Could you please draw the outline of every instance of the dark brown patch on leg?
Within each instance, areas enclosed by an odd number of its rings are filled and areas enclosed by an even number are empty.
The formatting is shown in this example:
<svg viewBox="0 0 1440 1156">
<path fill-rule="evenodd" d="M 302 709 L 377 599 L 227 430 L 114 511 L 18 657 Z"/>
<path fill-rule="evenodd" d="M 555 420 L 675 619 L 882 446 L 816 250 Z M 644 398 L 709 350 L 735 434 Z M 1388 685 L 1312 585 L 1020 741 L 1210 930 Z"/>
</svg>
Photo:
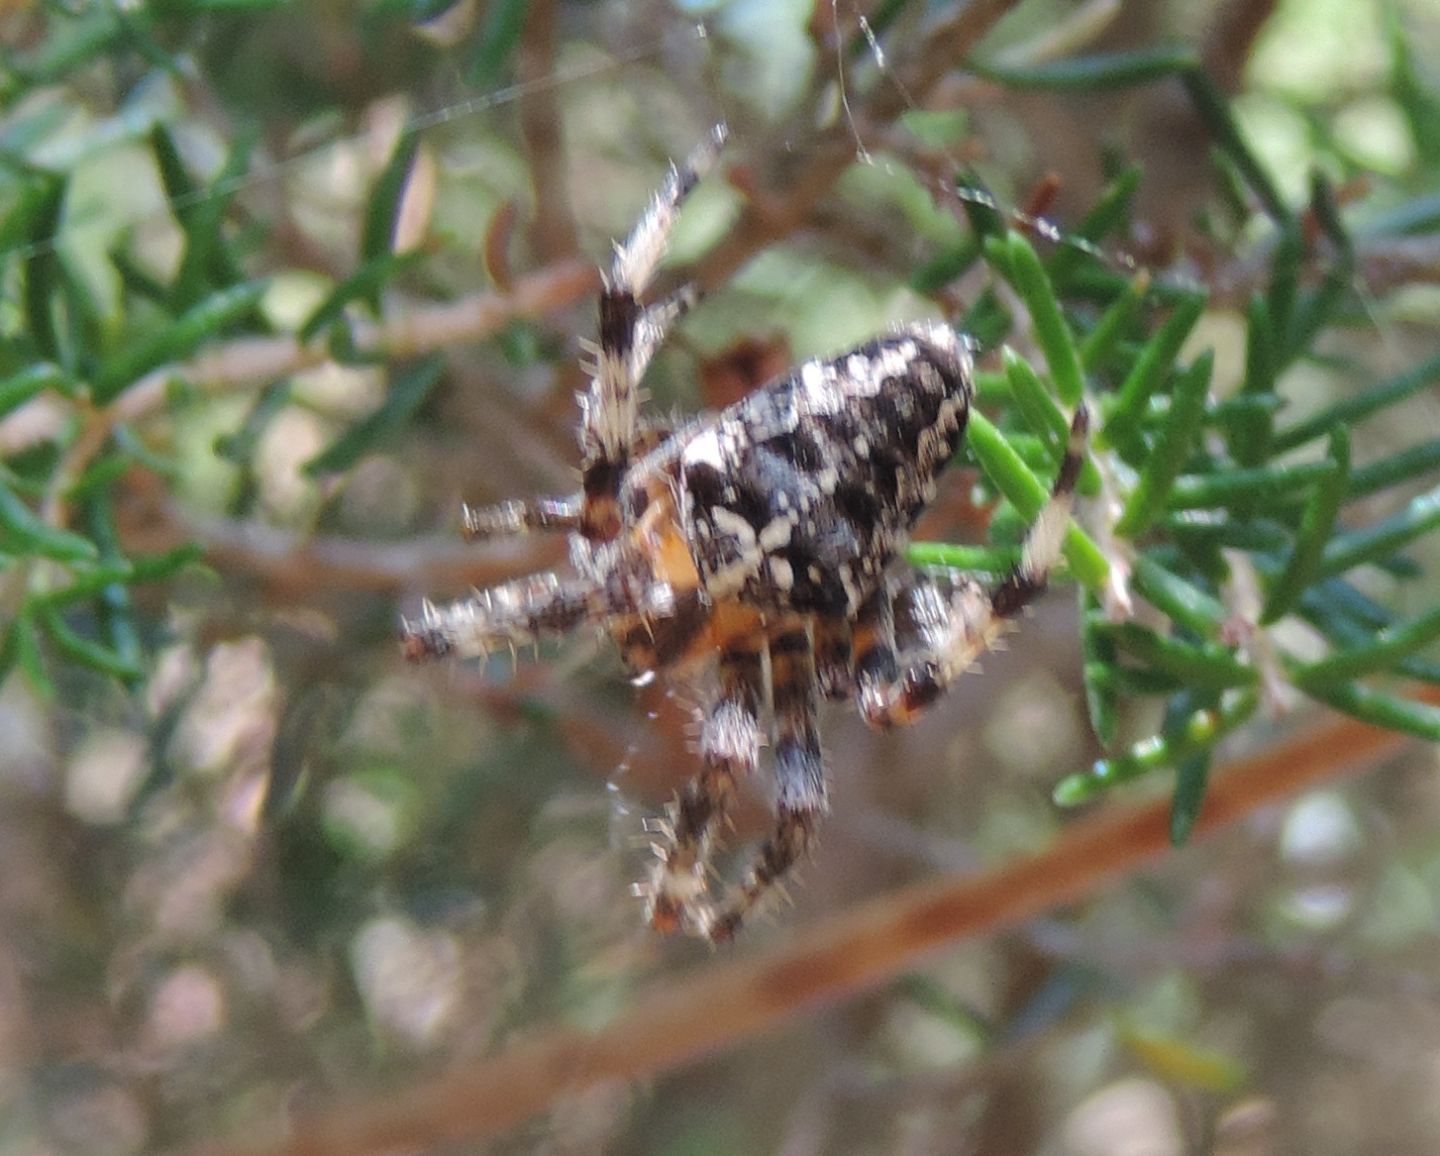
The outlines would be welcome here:
<svg viewBox="0 0 1440 1156">
<path fill-rule="evenodd" d="M 709 929 L 710 938 L 717 943 L 731 939 L 749 915 L 807 854 L 813 842 L 815 828 L 827 807 L 827 781 L 818 737 L 817 716 L 819 701 L 814 655 L 804 621 L 796 618 L 780 625 L 769 638 L 772 673 L 772 699 L 775 722 L 775 770 L 778 792 L 776 829 L 759 851 L 739 884 L 732 888 L 717 908 Z"/>
</svg>

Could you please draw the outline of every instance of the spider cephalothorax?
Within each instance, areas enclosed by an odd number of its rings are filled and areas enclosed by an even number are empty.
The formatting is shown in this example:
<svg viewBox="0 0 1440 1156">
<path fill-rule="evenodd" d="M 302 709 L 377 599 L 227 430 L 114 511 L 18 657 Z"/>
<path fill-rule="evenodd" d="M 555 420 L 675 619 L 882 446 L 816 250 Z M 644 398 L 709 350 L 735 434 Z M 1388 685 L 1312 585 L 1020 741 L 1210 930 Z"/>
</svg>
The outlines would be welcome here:
<svg viewBox="0 0 1440 1156">
<path fill-rule="evenodd" d="M 652 305 L 641 303 L 679 205 L 719 152 L 723 126 L 666 182 L 625 244 L 618 246 L 601 298 L 599 343 L 591 388 L 582 401 L 582 493 L 465 512 L 465 528 L 473 537 L 551 528 L 570 532 L 575 575 L 539 574 L 443 607 L 427 605 L 418 621 L 405 623 L 407 655 L 472 657 L 593 622 L 608 630 L 632 672 L 683 675 L 704 692 L 699 769 L 656 830 L 657 863 L 641 890 L 652 927 L 724 940 L 805 853 L 827 804 L 827 783 L 817 731 L 819 698 L 853 699 L 867 722 L 882 727 L 910 721 L 963 673 L 1042 587 L 1058 555 L 1083 450 L 1086 414 L 1078 409 L 1052 497 L 1027 536 L 1020 565 L 991 592 L 961 573 L 938 582 L 907 567 L 900 556 L 914 520 L 934 496 L 936 477 L 959 448 L 974 390 L 968 341 L 941 323 L 912 324 L 835 358 L 806 363 L 723 411 L 660 436 L 640 423 L 638 383 L 668 327 L 693 300 L 687 291 Z M 775 829 L 737 885 L 712 897 L 709 875 L 712 844 L 741 780 L 757 772 L 768 726 L 773 750 Z"/>
</svg>

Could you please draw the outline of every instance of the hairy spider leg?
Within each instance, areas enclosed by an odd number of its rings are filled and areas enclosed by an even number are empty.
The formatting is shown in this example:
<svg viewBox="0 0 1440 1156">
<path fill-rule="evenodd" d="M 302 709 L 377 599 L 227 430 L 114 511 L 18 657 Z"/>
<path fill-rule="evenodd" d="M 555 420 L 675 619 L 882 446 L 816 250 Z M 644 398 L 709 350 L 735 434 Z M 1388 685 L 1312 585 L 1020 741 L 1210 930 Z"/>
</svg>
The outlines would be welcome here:
<svg viewBox="0 0 1440 1156">
<path fill-rule="evenodd" d="M 562 578 L 553 572 L 543 572 L 496 586 L 443 606 L 426 602 L 419 619 L 402 621 L 402 643 L 405 656 L 413 661 L 442 657 L 461 659 L 482 658 L 499 649 L 516 649 L 536 644 L 542 636 L 567 634 L 586 622 L 603 622 L 618 615 L 668 617 L 674 613 L 674 589 L 662 579 L 657 579 L 648 560 L 638 554 L 618 553 L 617 562 L 598 579 L 586 576 Z"/>
<path fill-rule="evenodd" d="M 472 540 L 503 536 L 516 536 L 535 531 L 575 531 L 581 527 L 582 502 L 578 497 L 547 497 L 525 500 L 509 500 L 486 507 L 462 506 L 462 531 L 465 539 Z"/>
<path fill-rule="evenodd" d="M 852 630 L 850 622 L 843 617 L 817 614 L 813 619 L 813 645 L 816 674 L 820 691 L 825 698 L 834 701 L 847 700 L 853 692 L 852 663 Z"/>
<path fill-rule="evenodd" d="M 927 578 L 918 577 L 907 587 L 909 623 L 918 644 L 906 654 L 903 668 L 887 684 L 865 684 L 860 697 L 860 711 L 870 725 L 882 727 L 912 722 L 1009 629 L 1014 619 L 1045 589 L 1049 573 L 1059 559 L 1073 501 L 1074 488 L 1083 462 L 1089 417 L 1082 404 L 1074 415 L 1064 456 L 1050 496 L 1026 535 L 1019 564 L 989 593 L 974 579 L 964 575 L 947 590 Z"/>
<path fill-rule="evenodd" d="M 772 676 L 772 704 L 775 731 L 776 825 L 773 834 L 758 852 L 741 880 L 721 899 L 706 930 L 712 942 L 724 942 L 734 937 L 746 919 L 811 849 L 816 828 L 828 808 L 828 790 L 817 725 L 819 698 L 812 642 L 804 618 L 791 617 L 770 626 L 768 641 Z"/>
<path fill-rule="evenodd" d="M 717 831 L 730 813 L 739 780 L 755 773 L 761 748 L 760 715 L 764 696 L 763 636 L 745 632 L 728 639 L 718 655 L 719 691 L 703 718 L 699 741 L 702 764 L 698 774 L 686 784 L 672 810 L 663 842 L 656 846 L 657 858 L 651 878 L 638 888 L 646 900 L 645 919 L 654 929 L 667 933 L 682 930 L 702 932 L 712 920 L 708 905 L 708 871 Z"/>
<path fill-rule="evenodd" d="M 581 532 L 590 540 L 607 541 L 618 535 L 622 522 L 617 498 L 639 429 L 639 381 L 670 326 L 695 301 L 694 291 L 686 290 L 647 308 L 640 299 L 656 272 L 681 205 L 715 161 L 728 133 L 721 123 L 691 155 L 684 166 L 673 168 L 625 243 L 617 245 L 610 271 L 605 277 L 599 305 L 599 339 L 592 385 L 581 401 L 582 492 Z"/>
<path fill-rule="evenodd" d="M 468 539 L 518 535 L 535 531 L 579 532 L 593 541 L 608 541 L 619 535 L 622 520 L 616 499 L 628 464 L 669 433 L 664 422 L 648 423 L 639 415 L 640 381 L 671 326 L 695 304 L 698 293 L 688 285 L 661 301 L 647 306 L 639 302 L 665 252 L 667 238 L 684 200 L 712 166 L 728 134 L 722 123 L 692 154 L 683 167 L 674 167 L 627 240 L 617 246 L 600 298 L 598 344 L 587 347 L 594 353 L 590 391 L 581 396 L 582 493 L 574 496 L 505 501 L 490 507 L 463 509 L 463 531 Z"/>
<path fill-rule="evenodd" d="M 871 595 L 858 611 L 852 630 L 852 676 L 860 713 L 868 719 L 876 710 L 883 711 L 890 688 L 899 676 L 895 624 L 893 579 L 886 579 Z"/>
<path fill-rule="evenodd" d="M 462 506 L 462 534 L 468 540 L 518 536 L 534 532 L 577 532 L 581 530 L 585 503 L 581 494 L 562 497 L 546 496 L 530 499 L 512 499 L 482 507 Z M 661 417 L 643 417 L 638 420 L 631 458 L 636 458 L 653 449 L 673 433 L 672 422 Z"/>
</svg>

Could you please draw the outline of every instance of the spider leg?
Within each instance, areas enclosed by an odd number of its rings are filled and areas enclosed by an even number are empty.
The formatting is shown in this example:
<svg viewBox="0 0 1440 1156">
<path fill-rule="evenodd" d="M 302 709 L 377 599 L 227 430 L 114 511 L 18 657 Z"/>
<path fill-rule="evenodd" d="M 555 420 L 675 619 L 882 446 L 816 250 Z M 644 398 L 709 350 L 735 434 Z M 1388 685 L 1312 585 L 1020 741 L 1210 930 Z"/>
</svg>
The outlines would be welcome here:
<svg viewBox="0 0 1440 1156">
<path fill-rule="evenodd" d="M 484 590 L 444 606 L 425 602 L 420 619 L 402 621 L 402 647 L 407 658 L 414 661 L 440 657 L 482 658 L 498 649 L 513 649 L 537 643 L 541 636 L 567 633 L 588 621 L 599 622 L 618 615 L 650 616 L 662 620 L 675 611 L 674 589 L 648 572 L 641 558 L 628 565 L 624 558 L 600 580 L 584 577 L 564 578 L 547 571 Z"/>
<path fill-rule="evenodd" d="M 550 531 L 573 532 L 582 530 L 585 505 L 582 495 L 550 496 L 531 499 L 513 499 L 482 507 L 462 505 L 462 535 L 469 541 Z M 637 423 L 632 453 L 638 456 L 654 448 L 673 432 L 671 423 L 661 419 L 641 419 Z"/>
<path fill-rule="evenodd" d="M 721 900 L 706 931 L 713 942 L 731 940 L 748 916 L 807 853 L 813 843 L 815 830 L 828 805 L 826 774 L 818 737 L 817 718 L 819 700 L 814 653 L 804 619 L 794 618 L 777 623 L 769 635 L 772 676 L 772 699 L 775 722 L 775 771 L 778 789 L 775 831 L 757 854 L 741 881 Z"/>
<path fill-rule="evenodd" d="M 826 699 L 843 700 L 849 697 L 853 688 L 851 668 L 852 652 L 852 625 L 842 617 L 817 616 L 814 621 L 814 658 L 819 690 Z"/>
<path fill-rule="evenodd" d="M 581 531 L 594 540 L 608 540 L 618 535 L 621 519 L 616 498 L 637 437 L 639 396 L 638 383 L 670 324 L 692 304 L 695 294 L 688 290 L 647 308 L 639 300 L 655 274 L 681 204 L 715 160 L 728 132 L 719 124 L 682 167 L 675 166 L 625 243 L 618 245 L 600 297 L 599 345 L 591 388 L 582 399 L 581 445 L 584 506 Z"/>
<path fill-rule="evenodd" d="M 883 714 L 889 690 L 899 676 L 895 624 L 894 602 L 891 584 L 887 582 L 880 585 L 859 609 L 853 628 L 852 662 L 854 685 L 861 713 L 868 720 L 878 712 Z"/>
<path fill-rule="evenodd" d="M 509 500 L 487 507 L 462 506 L 462 531 L 465 538 L 471 540 L 520 535 L 535 531 L 571 531 L 580 529 L 582 505 L 578 497 L 543 497 L 529 500 Z"/>
<path fill-rule="evenodd" d="M 639 888 L 646 898 L 646 921 L 661 932 L 702 929 L 709 925 L 708 874 L 715 832 L 729 814 L 739 780 L 752 774 L 757 766 L 761 742 L 759 716 L 763 695 L 763 650 L 749 636 L 738 636 L 723 648 L 719 657 L 720 692 L 707 711 L 700 733 L 701 771 L 685 785 L 674 807 L 665 840 L 657 849 L 657 861 L 650 880 Z"/>
<path fill-rule="evenodd" d="M 666 338 L 671 327 L 698 303 L 700 293 L 694 286 L 686 285 L 664 299 L 641 310 L 634 321 L 628 378 L 633 391 L 644 375 L 655 353 Z M 641 440 L 643 420 L 637 414 L 633 420 L 630 449 L 634 449 L 636 442 Z"/>
<path fill-rule="evenodd" d="M 886 685 L 875 685 L 859 699 L 862 714 L 871 725 L 882 727 L 913 721 L 1009 629 L 1014 618 L 1045 589 L 1048 574 L 1059 559 L 1073 501 L 1073 491 L 1083 459 L 1089 418 L 1083 405 L 1075 412 L 1064 457 L 1050 497 L 1026 535 L 1019 564 L 989 593 L 974 579 L 961 576 L 948 591 L 928 579 L 916 581 L 909 589 L 908 621 L 917 643 L 896 677 Z"/>
</svg>

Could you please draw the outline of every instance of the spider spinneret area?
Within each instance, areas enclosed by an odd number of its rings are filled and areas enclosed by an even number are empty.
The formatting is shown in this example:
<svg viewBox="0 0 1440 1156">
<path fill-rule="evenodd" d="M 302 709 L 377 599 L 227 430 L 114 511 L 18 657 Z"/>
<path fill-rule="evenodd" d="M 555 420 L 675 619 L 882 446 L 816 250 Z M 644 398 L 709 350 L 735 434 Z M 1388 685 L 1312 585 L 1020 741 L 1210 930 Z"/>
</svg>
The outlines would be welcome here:
<svg viewBox="0 0 1440 1156">
<path fill-rule="evenodd" d="M 581 400 L 582 492 L 464 511 L 464 528 L 472 538 L 554 529 L 570 534 L 574 575 L 538 574 L 444 606 L 426 604 L 419 620 L 404 623 L 406 656 L 468 658 L 594 623 L 613 637 L 630 672 L 683 678 L 701 692 L 700 766 L 663 819 L 652 820 L 657 859 L 639 890 L 653 928 L 727 941 L 809 850 L 827 803 L 827 777 L 816 723 L 821 698 L 853 701 L 866 722 L 879 728 L 912 721 L 985 651 L 1042 589 L 1059 553 L 1084 448 L 1087 418 L 1080 406 L 1050 500 L 1027 535 L 1019 565 L 991 590 L 964 573 L 939 581 L 908 566 L 902 558 L 911 526 L 935 495 L 937 478 L 960 446 L 974 392 L 970 342 L 943 323 L 913 323 L 831 359 L 806 362 L 717 414 L 697 418 L 660 436 L 638 414 L 639 381 L 669 328 L 695 300 L 688 289 L 651 304 L 643 300 L 682 202 L 720 153 L 727 131 L 719 125 L 683 166 L 672 170 L 627 241 L 618 245 L 600 297 L 599 339 L 591 387 Z M 767 736 L 772 752 L 774 828 L 738 881 L 714 893 L 709 858 L 741 781 L 759 772 Z"/>
</svg>

